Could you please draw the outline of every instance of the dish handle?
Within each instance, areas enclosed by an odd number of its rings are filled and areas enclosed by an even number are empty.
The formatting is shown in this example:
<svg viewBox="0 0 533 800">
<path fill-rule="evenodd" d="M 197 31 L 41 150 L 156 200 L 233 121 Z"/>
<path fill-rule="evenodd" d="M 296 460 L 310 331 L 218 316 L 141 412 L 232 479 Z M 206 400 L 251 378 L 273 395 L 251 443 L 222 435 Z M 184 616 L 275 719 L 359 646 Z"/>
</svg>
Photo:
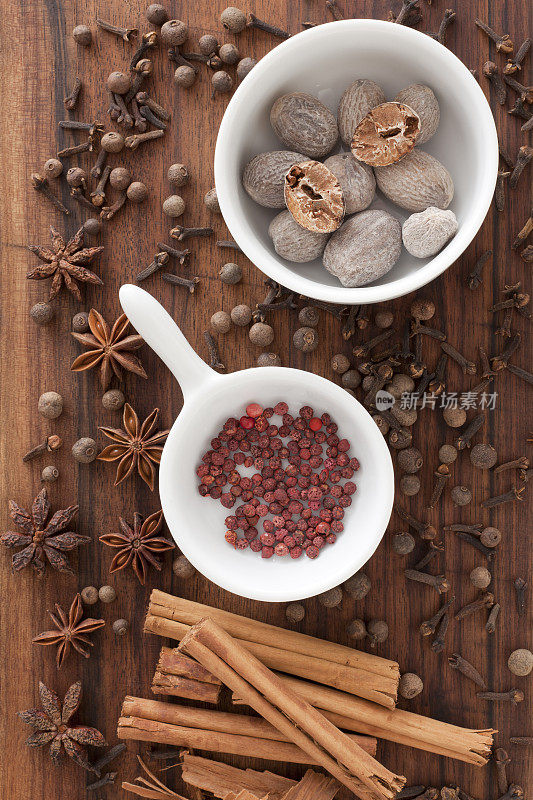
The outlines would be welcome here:
<svg viewBox="0 0 533 800">
<path fill-rule="evenodd" d="M 196 353 L 170 315 L 154 297 L 140 287 L 130 284 L 124 284 L 119 291 L 119 299 L 125 313 L 132 325 L 170 370 L 178 381 L 185 397 L 197 391 L 201 384 L 217 375 Z"/>
</svg>

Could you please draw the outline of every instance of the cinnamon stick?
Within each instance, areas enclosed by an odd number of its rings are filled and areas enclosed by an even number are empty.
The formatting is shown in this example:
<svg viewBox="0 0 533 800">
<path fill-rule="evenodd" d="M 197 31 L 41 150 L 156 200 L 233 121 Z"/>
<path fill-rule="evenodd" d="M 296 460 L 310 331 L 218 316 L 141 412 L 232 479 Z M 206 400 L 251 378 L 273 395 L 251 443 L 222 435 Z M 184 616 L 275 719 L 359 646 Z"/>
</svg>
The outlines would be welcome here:
<svg viewBox="0 0 533 800">
<path fill-rule="evenodd" d="M 181 654 L 175 649 L 163 647 L 160 653 L 159 659 L 153 679 L 151 689 L 154 694 L 170 695 L 214 704 L 218 703 L 221 687 L 221 683 L 195 661 Z"/>
<path fill-rule="evenodd" d="M 294 780 L 266 771 L 257 771 L 249 768 L 244 770 L 185 752 L 182 757 L 182 777 L 185 783 L 209 793 L 222 800 L 231 792 L 237 794 L 241 788 L 247 789 L 257 796 L 269 795 L 269 800 L 280 800 L 292 786 L 296 784 Z"/>
<path fill-rule="evenodd" d="M 389 771 L 331 723 L 313 707 L 301 699 L 274 674 L 211 619 L 204 619 L 193 627 L 180 644 L 179 649 L 197 660 L 231 689 L 241 695 L 250 706 L 338 780 L 363 800 L 392 800 L 405 783 L 405 778 Z"/>
<path fill-rule="evenodd" d="M 283 800 L 332 800 L 338 792 L 340 788 L 339 783 L 333 779 L 327 777 L 311 770 L 308 770 L 300 782 L 287 791 Z"/>
<path fill-rule="evenodd" d="M 177 648 L 162 647 L 160 653 L 157 666 L 157 670 L 161 672 L 184 677 L 188 679 L 193 680 L 210 683 L 220 687 L 221 683 L 217 678 L 195 661 L 179 652 Z"/>
</svg>

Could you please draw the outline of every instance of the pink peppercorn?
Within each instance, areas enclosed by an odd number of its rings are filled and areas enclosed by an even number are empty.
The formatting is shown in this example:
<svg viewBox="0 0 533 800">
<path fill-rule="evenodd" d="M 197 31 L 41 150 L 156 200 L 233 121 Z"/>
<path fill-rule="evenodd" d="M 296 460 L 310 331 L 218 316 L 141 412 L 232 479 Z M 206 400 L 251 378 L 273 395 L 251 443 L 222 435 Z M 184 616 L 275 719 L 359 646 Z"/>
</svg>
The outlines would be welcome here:
<svg viewBox="0 0 533 800">
<path fill-rule="evenodd" d="M 330 530 L 330 526 L 328 522 L 321 521 L 316 527 L 316 532 L 321 535 L 325 535 L 329 534 Z"/>
<path fill-rule="evenodd" d="M 263 412 L 263 407 L 256 403 L 250 403 L 246 408 L 246 413 L 249 417 L 256 418 L 260 416 Z"/>
<path fill-rule="evenodd" d="M 325 542 L 325 538 L 322 536 L 318 535 L 313 538 L 313 545 L 319 549 L 320 549 L 324 546 Z"/>
<path fill-rule="evenodd" d="M 311 559 L 313 559 L 317 558 L 319 554 L 319 550 L 316 546 L 310 545 L 306 547 L 305 552 L 307 556 Z"/>
<path fill-rule="evenodd" d="M 326 541 L 330 544 L 334 544 L 336 541 L 337 540 L 337 536 L 333 533 L 331 534 L 330 534 L 326 537 Z"/>
<path fill-rule="evenodd" d="M 274 414 L 274 409 L 270 407 L 268 407 L 263 410 L 263 415 L 267 418 L 271 418 Z"/>
<path fill-rule="evenodd" d="M 262 550 L 262 545 L 259 539 L 255 539 L 250 542 L 250 549 L 254 552 L 258 552 Z"/>
<path fill-rule="evenodd" d="M 237 541 L 237 536 L 236 532 L 232 530 L 228 530 L 225 535 L 225 538 L 228 543 L 233 544 Z"/>
<path fill-rule="evenodd" d="M 288 407 L 287 403 L 283 402 L 278 402 L 274 407 L 274 413 L 280 416 L 286 415 L 288 411 Z"/>
<path fill-rule="evenodd" d="M 360 464 L 357 458 L 353 458 L 351 459 L 350 460 L 350 465 L 354 471 L 357 471 L 359 469 L 360 465 Z"/>
<path fill-rule="evenodd" d="M 292 559 L 296 559 L 300 557 L 302 557 L 301 556 L 303 552 L 302 548 L 299 546 L 295 546 L 290 549 L 290 556 Z"/>
<path fill-rule="evenodd" d="M 344 518 L 345 513 L 343 508 L 339 506 L 337 506 L 332 509 L 331 513 L 334 520 L 340 520 Z"/>
<path fill-rule="evenodd" d="M 354 482 L 348 481 L 344 484 L 343 490 L 346 495 L 350 495 L 354 494 L 357 488 L 356 484 Z"/>
<path fill-rule="evenodd" d="M 268 427 L 268 422 L 263 416 L 259 416 L 255 421 L 254 426 L 256 430 L 260 433 L 262 433 L 266 431 Z"/>
<path fill-rule="evenodd" d="M 259 537 L 261 542 L 264 546 L 273 546 L 275 543 L 275 538 L 274 534 L 265 532 Z"/>
<path fill-rule="evenodd" d="M 331 524 L 331 530 L 335 533 L 339 533 L 343 531 L 344 529 L 344 525 L 341 521 L 337 520 L 334 520 Z M 328 540 L 329 542 L 329 538 L 328 536 Z"/>
<path fill-rule="evenodd" d="M 235 503 L 235 498 L 229 493 L 225 493 L 221 495 L 220 500 L 221 504 L 226 508 L 232 508 Z"/>
<path fill-rule="evenodd" d="M 263 546 L 262 549 L 261 554 L 262 558 L 270 558 L 273 556 L 274 552 L 274 548 L 270 546 Z"/>
<path fill-rule="evenodd" d="M 242 539 L 237 540 L 236 545 L 235 545 L 237 549 L 242 550 L 243 550 L 249 547 L 249 543 L 247 539 L 246 538 L 242 538 Z"/>
<path fill-rule="evenodd" d="M 289 554 L 289 549 L 286 544 L 282 543 L 284 542 L 280 542 L 275 546 L 274 550 L 275 554 L 279 556 L 285 556 Z"/>
<path fill-rule="evenodd" d="M 312 417 L 309 422 L 309 426 L 312 431 L 319 431 L 323 424 L 320 418 L 316 417 Z"/>
</svg>

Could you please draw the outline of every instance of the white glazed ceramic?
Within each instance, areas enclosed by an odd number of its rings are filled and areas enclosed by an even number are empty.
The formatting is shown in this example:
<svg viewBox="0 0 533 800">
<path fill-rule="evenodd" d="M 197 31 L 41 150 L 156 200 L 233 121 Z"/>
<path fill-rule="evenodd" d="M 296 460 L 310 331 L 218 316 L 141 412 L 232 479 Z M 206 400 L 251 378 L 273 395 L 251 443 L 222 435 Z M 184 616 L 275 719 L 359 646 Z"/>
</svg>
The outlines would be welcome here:
<svg viewBox="0 0 533 800">
<path fill-rule="evenodd" d="M 498 142 L 493 117 L 480 86 L 468 70 L 451 51 L 423 33 L 402 25 L 367 19 L 351 19 L 321 25 L 298 34 L 279 45 L 262 58 L 237 89 L 227 108 L 219 130 L 214 163 L 216 188 L 222 213 L 233 238 L 259 269 L 288 288 L 309 297 L 342 304 L 375 303 L 407 294 L 430 282 L 446 270 L 463 252 L 476 234 L 486 215 L 494 192 L 498 166 Z M 404 250 L 400 259 L 391 271 L 373 284 L 358 288 L 345 288 L 323 268 L 320 260 L 307 264 L 294 264 L 279 257 L 275 252 L 267 232 L 270 221 L 280 210 L 262 208 L 247 195 L 241 185 L 242 172 L 249 160 L 260 152 L 285 148 L 271 129 L 269 115 L 274 100 L 288 91 L 303 91 L 314 95 L 336 113 L 339 99 L 347 86 L 357 78 L 370 78 L 382 86 L 388 99 L 393 99 L 399 90 L 413 83 L 424 83 L 432 88 L 440 104 L 441 118 L 438 131 L 422 148 L 440 160 L 451 173 L 455 187 L 455 196 L 449 208 L 457 215 L 459 232 L 442 251 L 432 259 L 416 259 Z M 371 208 L 384 208 L 403 222 L 410 214 L 389 202 L 378 193 Z"/>
<path fill-rule="evenodd" d="M 290 601 L 316 595 L 341 583 L 362 567 L 375 551 L 384 533 L 391 513 L 394 493 L 394 479 L 391 458 L 382 435 L 364 407 L 343 389 L 322 377 L 295 369 L 277 367 L 248 369 L 226 375 L 217 374 L 196 354 L 170 316 L 154 298 L 139 287 L 125 284 L 120 290 L 120 302 L 132 325 L 165 363 L 180 383 L 184 398 L 184 404 L 164 447 L 159 474 L 159 492 L 166 522 L 179 548 L 198 570 L 215 583 L 233 593 L 257 600 L 276 602 Z M 257 401 L 267 408 L 283 399 L 296 412 L 302 405 L 310 405 L 318 412 L 328 411 L 352 444 L 351 454 L 360 460 L 361 466 L 354 478 L 358 487 L 344 519 L 345 529 L 334 545 L 325 547 L 317 559 L 311 560 L 304 555 L 298 560 L 274 557 L 266 560 L 249 550 L 235 551 L 224 539 L 224 518 L 233 511 L 222 508 L 220 502 L 198 495 L 195 470 L 210 441 L 228 417 L 240 416 L 248 402 Z"/>
</svg>

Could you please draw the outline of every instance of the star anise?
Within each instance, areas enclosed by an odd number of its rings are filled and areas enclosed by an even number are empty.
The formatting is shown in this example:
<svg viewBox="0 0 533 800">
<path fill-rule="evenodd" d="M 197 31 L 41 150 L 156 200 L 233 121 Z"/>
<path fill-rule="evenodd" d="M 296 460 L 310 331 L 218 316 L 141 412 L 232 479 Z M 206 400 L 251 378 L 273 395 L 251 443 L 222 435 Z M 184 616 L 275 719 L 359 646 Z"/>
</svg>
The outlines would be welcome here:
<svg viewBox="0 0 533 800">
<path fill-rule="evenodd" d="M 72 332 L 73 337 L 90 350 L 76 358 L 71 367 L 73 371 L 84 371 L 100 365 L 100 383 L 104 391 L 109 385 L 113 371 L 119 380 L 122 380 L 122 368 L 146 379 L 148 377 L 140 361 L 131 351 L 139 349 L 145 342 L 139 334 L 126 335 L 130 322 L 124 313 L 115 322 L 111 330 L 101 314 L 92 308 L 87 319 L 91 333 L 83 334 Z"/>
<path fill-rule="evenodd" d="M 139 474 L 153 492 L 156 472 L 154 464 L 160 464 L 162 445 L 168 436 L 169 430 L 152 433 L 156 425 L 160 409 L 154 409 L 141 425 L 137 415 L 131 406 L 127 402 L 124 407 L 123 420 L 125 430 L 103 427 L 98 428 L 115 443 L 108 446 L 97 456 L 98 460 L 109 462 L 120 460 L 117 469 L 115 487 L 127 478 L 136 467 Z"/>
<path fill-rule="evenodd" d="M 86 635 L 105 625 L 105 621 L 101 619 L 95 619 L 89 618 L 82 620 L 83 614 L 83 606 L 79 592 L 74 599 L 67 615 L 59 604 L 55 604 L 56 613 L 48 612 L 57 630 L 45 631 L 32 639 L 32 643 L 43 645 L 58 645 L 56 656 L 56 664 L 58 669 L 62 666 L 71 646 L 84 657 L 89 658 L 90 654 L 82 645 L 94 646 L 92 642 L 88 640 Z"/>
<path fill-rule="evenodd" d="M 50 226 L 52 249 L 31 245 L 28 249 L 39 257 L 44 263 L 35 267 L 27 273 L 26 278 L 40 280 L 52 277 L 49 299 L 53 299 L 59 292 L 64 282 L 68 290 L 81 302 L 82 297 L 77 282 L 89 283 L 103 285 L 103 281 L 95 274 L 85 267 L 105 248 L 101 246 L 97 247 L 83 248 L 84 232 L 82 227 L 72 236 L 66 244 L 59 232 Z"/>
<path fill-rule="evenodd" d="M 94 728 L 80 725 L 69 726 L 70 720 L 79 707 L 82 690 L 81 681 L 70 686 L 64 698 L 62 706 L 57 695 L 46 687 L 41 681 L 39 685 L 39 693 L 43 710 L 33 708 L 17 714 L 24 722 L 32 727 L 35 732 L 26 739 L 26 744 L 30 747 L 39 747 L 50 743 L 50 755 L 53 762 L 57 765 L 62 761 L 62 747 L 68 756 L 85 769 L 96 772 L 89 762 L 85 748 L 80 745 L 88 745 L 96 747 L 104 747 L 106 743 L 101 733 Z"/>
<path fill-rule="evenodd" d="M 173 549 L 175 545 L 167 539 L 156 535 L 161 529 L 163 518 L 161 510 L 151 515 L 144 520 L 140 513 L 134 512 L 133 527 L 123 519 L 119 518 L 121 532 L 106 534 L 99 537 L 100 541 L 109 546 L 118 550 L 110 566 L 110 573 L 114 573 L 131 565 L 141 584 L 145 583 L 147 572 L 150 565 L 160 571 L 163 563 L 154 554 L 163 552 Z"/>
<path fill-rule="evenodd" d="M 90 541 L 90 537 L 81 535 L 65 530 L 78 512 L 78 505 L 71 506 L 66 509 L 56 511 L 52 518 L 47 522 L 50 511 L 50 504 L 44 487 L 34 500 L 30 513 L 11 500 L 9 501 L 10 517 L 25 533 L 21 533 L 8 531 L 0 536 L 0 543 L 11 548 L 19 546 L 25 548 L 12 556 L 12 566 L 14 571 L 18 571 L 30 565 L 41 575 L 45 569 L 45 556 L 52 567 L 61 572 L 74 573 L 64 553 Z"/>
</svg>

